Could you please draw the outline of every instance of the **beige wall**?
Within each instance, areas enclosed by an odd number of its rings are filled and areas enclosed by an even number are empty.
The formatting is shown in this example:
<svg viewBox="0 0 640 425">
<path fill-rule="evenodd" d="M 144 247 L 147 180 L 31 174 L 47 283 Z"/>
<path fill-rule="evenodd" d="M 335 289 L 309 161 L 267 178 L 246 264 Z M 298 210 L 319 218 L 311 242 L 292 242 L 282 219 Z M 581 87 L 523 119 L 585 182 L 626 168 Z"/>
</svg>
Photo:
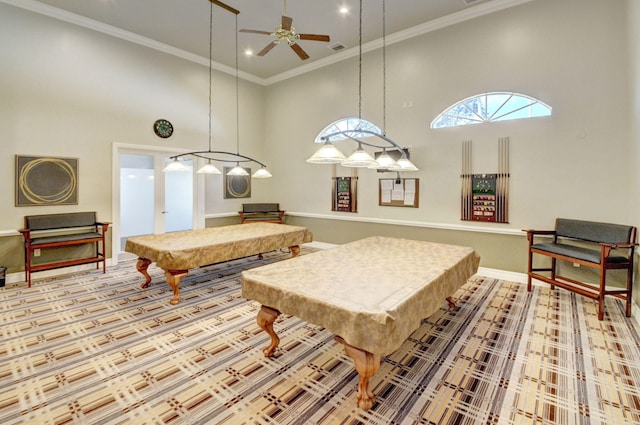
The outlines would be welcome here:
<svg viewBox="0 0 640 425">
<path fill-rule="evenodd" d="M 483 255 L 481 266 L 524 272 L 524 241 L 520 228 L 550 228 L 556 216 L 638 224 L 638 215 L 638 193 L 638 102 L 637 42 L 628 49 L 618 48 L 622 40 L 637 39 L 637 1 L 611 2 L 584 0 L 577 9 L 574 0 L 539 0 L 394 44 L 387 47 L 387 135 L 402 145 L 412 146 L 412 158 L 422 171 L 409 175 L 420 179 L 420 208 L 378 207 L 377 202 L 377 173 L 367 170 L 359 171 L 359 213 L 347 215 L 330 212 L 331 168 L 304 162 L 317 148 L 312 142 L 318 132 L 332 121 L 357 114 L 357 59 L 352 59 L 265 87 L 241 80 L 242 150 L 267 162 L 275 178 L 254 183 L 251 202 L 274 201 L 293 214 L 289 219 L 309 223 L 320 241 L 336 243 L 377 232 L 474 245 Z M 0 251 L 0 263 L 7 257 L 14 270 L 20 267 L 19 239 L 11 235 L 21 225 L 23 215 L 74 210 L 97 210 L 101 219 L 111 219 L 111 149 L 114 142 L 199 150 L 207 145 L 207 67 L 79 27 L 0 3 L 0 51 L 4 60 L 0 72 L 0 123 L 2 130 L 0 189 L 6 194 L 0 210 Z M 12 204 L 15 154 L 72 156 L 80 158 L 80 204 L 76 207 L 15 208 Z M 460 161 L 462 140 L 473 139 L 473 172 L 480 173 L 497 171 L 497 138 L 506 136 L 511 138 L 510 224 L 487 224 L 460 222 Z M 536 97 L 554 107 L 553 117 L 438 130 L 429 130 L 429 123 L 438 113 L 462 98 L 493 90 L 516 91 Z M 235 120 L 233 76 L 214 72 L 216 99 L 214 103 L 214 141 L 219 149 L 235 149 Z M 367 53 L 363 60 L 363 117 L 382 125 L 382 92 L 381 55 L 379 50 Z M 226 214 L 234 215 L 242 201 L 223 200 L 220 181 L 206 178 L 208 225 Z M 177 131 L 168 141 L 154 137 L 150 124 L 159 117 L 171 119 Z M 627 72 L 631 56 L 637 72 Z M 376 220 L 410 225 L 378 225 Z M 630 86 L 634 86 L 635 101 L 630 101 Z M 634 120 L 626 111 L 631 103 Z"/>
</svg>

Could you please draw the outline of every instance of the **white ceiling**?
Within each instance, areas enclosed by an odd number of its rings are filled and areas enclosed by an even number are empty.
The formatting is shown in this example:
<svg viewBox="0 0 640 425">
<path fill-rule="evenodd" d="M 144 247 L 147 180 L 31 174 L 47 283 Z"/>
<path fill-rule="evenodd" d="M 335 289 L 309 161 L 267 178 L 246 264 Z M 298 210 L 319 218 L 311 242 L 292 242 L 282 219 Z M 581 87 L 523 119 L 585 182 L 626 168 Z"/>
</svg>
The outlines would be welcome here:
<svg viewBox="0 0 640 425">
<path fill-rule="evenodd" d="M 111 34 L 207 64 L 209 55 L 209 24 L 210 2 L 205 0 L 1 0 L 0 1 Z M 311 57 L 303 62 L 286 44 L 278 45 L 264 56 L 245 56 L 244 50 L 259 51 L 272 41 L 272 36 L 237 32 L 238 64 L 242 77 L 268 83 L 357 54 L 359 37 L 359 0 L 286 0 L 287 15 L 293 18 L 293 26 L 298 33 L 327 34 L 332 39 L 329 43 L 303 40 L 298 43 Z M 386 0 L 386 36 L 387 44 L 435 29 L 532 0 Z M 240 12 L 237 16 L 237 28 L 273 31 L 280 22 L 284 11 L 284 0 L 221 0 Z M 236 15 L 224 9 L 213 5 L 213 61 L 218 69 L 229 67 L 235 70 L 236 52 Z M 380 45 L 383 32 L 382 0 L 363 0 L 362 27 L 363 44 Z M 343 44 L 346 48 L 338 53 L 327 47 L 335 43 Z M 340 14 L 339 9 L 344 6 L 350 10 L 347 14 Z"/>
</svg>

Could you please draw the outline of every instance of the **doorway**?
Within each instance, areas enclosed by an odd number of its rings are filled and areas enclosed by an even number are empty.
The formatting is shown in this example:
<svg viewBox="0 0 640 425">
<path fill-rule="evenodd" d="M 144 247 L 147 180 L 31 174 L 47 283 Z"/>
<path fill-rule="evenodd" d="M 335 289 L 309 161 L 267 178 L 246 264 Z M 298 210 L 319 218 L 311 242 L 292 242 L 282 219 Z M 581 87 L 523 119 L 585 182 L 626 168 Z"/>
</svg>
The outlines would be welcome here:
<svg viewBox="0 0 640 425">
<path fill-rule="evenodd" d="M 197 206 L 200 202 L 200 191 L 196 190 L 196 175 L 193 171 L 193 161 L 189 159 L 183 162 L 190 170 L 186 172 L 162 172 L 163 168 L 172 160 L 168 157 L 176 153 L 163 150 L 155 150 L 144 147 L 137 148 L 121 145 L 114 150 L 115 178 L 117 174 L 117 184 L 114 180 L 113 247 L 116 247 L 118 255 L 113 258 L 124 259 L 130 257 L 124 251 L 127 238 L 135 236 L 166 233 L 203 227 Z"/>
</svg>

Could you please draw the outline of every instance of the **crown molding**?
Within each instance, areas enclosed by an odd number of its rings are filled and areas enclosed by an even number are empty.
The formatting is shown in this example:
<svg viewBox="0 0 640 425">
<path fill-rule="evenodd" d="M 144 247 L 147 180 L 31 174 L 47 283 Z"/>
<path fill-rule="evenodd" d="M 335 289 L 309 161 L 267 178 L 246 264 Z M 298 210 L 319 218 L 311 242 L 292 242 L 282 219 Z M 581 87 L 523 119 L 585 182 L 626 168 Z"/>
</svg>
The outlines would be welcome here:
<svg viewBox="0 0 640 425">
<path fill-rule="evenodd" d="M 460 23 L 509 8 L 534 1 L 536 0 L 494 0 L 486 3 L 426 22 L 422 24 L 386 36 L 386 45 L 397 43 Z M 286 80 L 342 61 L 359 55 L 359 46 L 351 48 L 330 56 L 268 78 L 264 80 L 266 86 Z M 381 38 L 362 44 L 362 52 L 364 53 L 376 50 L 383 47 L 383 40 Z"/>
<path fill-rule="evenodd" d="M 1 2 L 96 31 L 196 63 L 209 67 L 209 59 L 203 57 L 109 25 L 32 0 L 0 0 Z M 494 0 L 439 18 L 390 35 L 386 36 L 386 45 L 397 43 L 450 26 L 506 9 L 512 7 L 531 2 L 536 0 Z M 297 67 L 290 70 L 265 79 L 256 76 L 242 71 L 238 71 L 238 77 L 260 85 L 267 86 L 334 64 L 359 55 L 360 47 L 354 47 L 308 64 Z M 362 45 L 363 53 L 382 48 L 384 41 L 380 38 Z M 236 69 L 214 61 L 211 68 L 235 76 Z"/>
<path fill-rule="evenodd" d="M 165 44 L 116 27 L 44 4 L 34 0 L 0 0 L 0 2 L 4 3 L 40 14 L 89 29 L 117 38 L 127 41 L 199 64 L 208 67 L 209 65 L 209 59 Z M 230 75 L 235 76 L 236 72 L 235 68 L 213 61 L 211 65 L 213 69 Z M 265 85 L 265 80 L 254 75 L 239 70 L 238 77 L 261 85 Z"/>
</svg>

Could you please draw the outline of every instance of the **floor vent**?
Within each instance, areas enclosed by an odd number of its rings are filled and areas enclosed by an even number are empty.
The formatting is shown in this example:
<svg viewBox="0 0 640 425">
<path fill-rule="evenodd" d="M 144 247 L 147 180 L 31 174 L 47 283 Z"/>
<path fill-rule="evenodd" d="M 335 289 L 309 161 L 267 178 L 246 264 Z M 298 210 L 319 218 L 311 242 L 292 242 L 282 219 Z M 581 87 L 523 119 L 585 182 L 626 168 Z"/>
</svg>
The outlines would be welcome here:
<svg viewBox="0 0 640 425">
<path fill-rule="evenodd" d="M 328 48 L 336 52 L 339 51 L 340 51 L 346 48 L 347 47 L 342 44 L 343 43 L 338 42 L 328 45 Z"/>
</svg>

